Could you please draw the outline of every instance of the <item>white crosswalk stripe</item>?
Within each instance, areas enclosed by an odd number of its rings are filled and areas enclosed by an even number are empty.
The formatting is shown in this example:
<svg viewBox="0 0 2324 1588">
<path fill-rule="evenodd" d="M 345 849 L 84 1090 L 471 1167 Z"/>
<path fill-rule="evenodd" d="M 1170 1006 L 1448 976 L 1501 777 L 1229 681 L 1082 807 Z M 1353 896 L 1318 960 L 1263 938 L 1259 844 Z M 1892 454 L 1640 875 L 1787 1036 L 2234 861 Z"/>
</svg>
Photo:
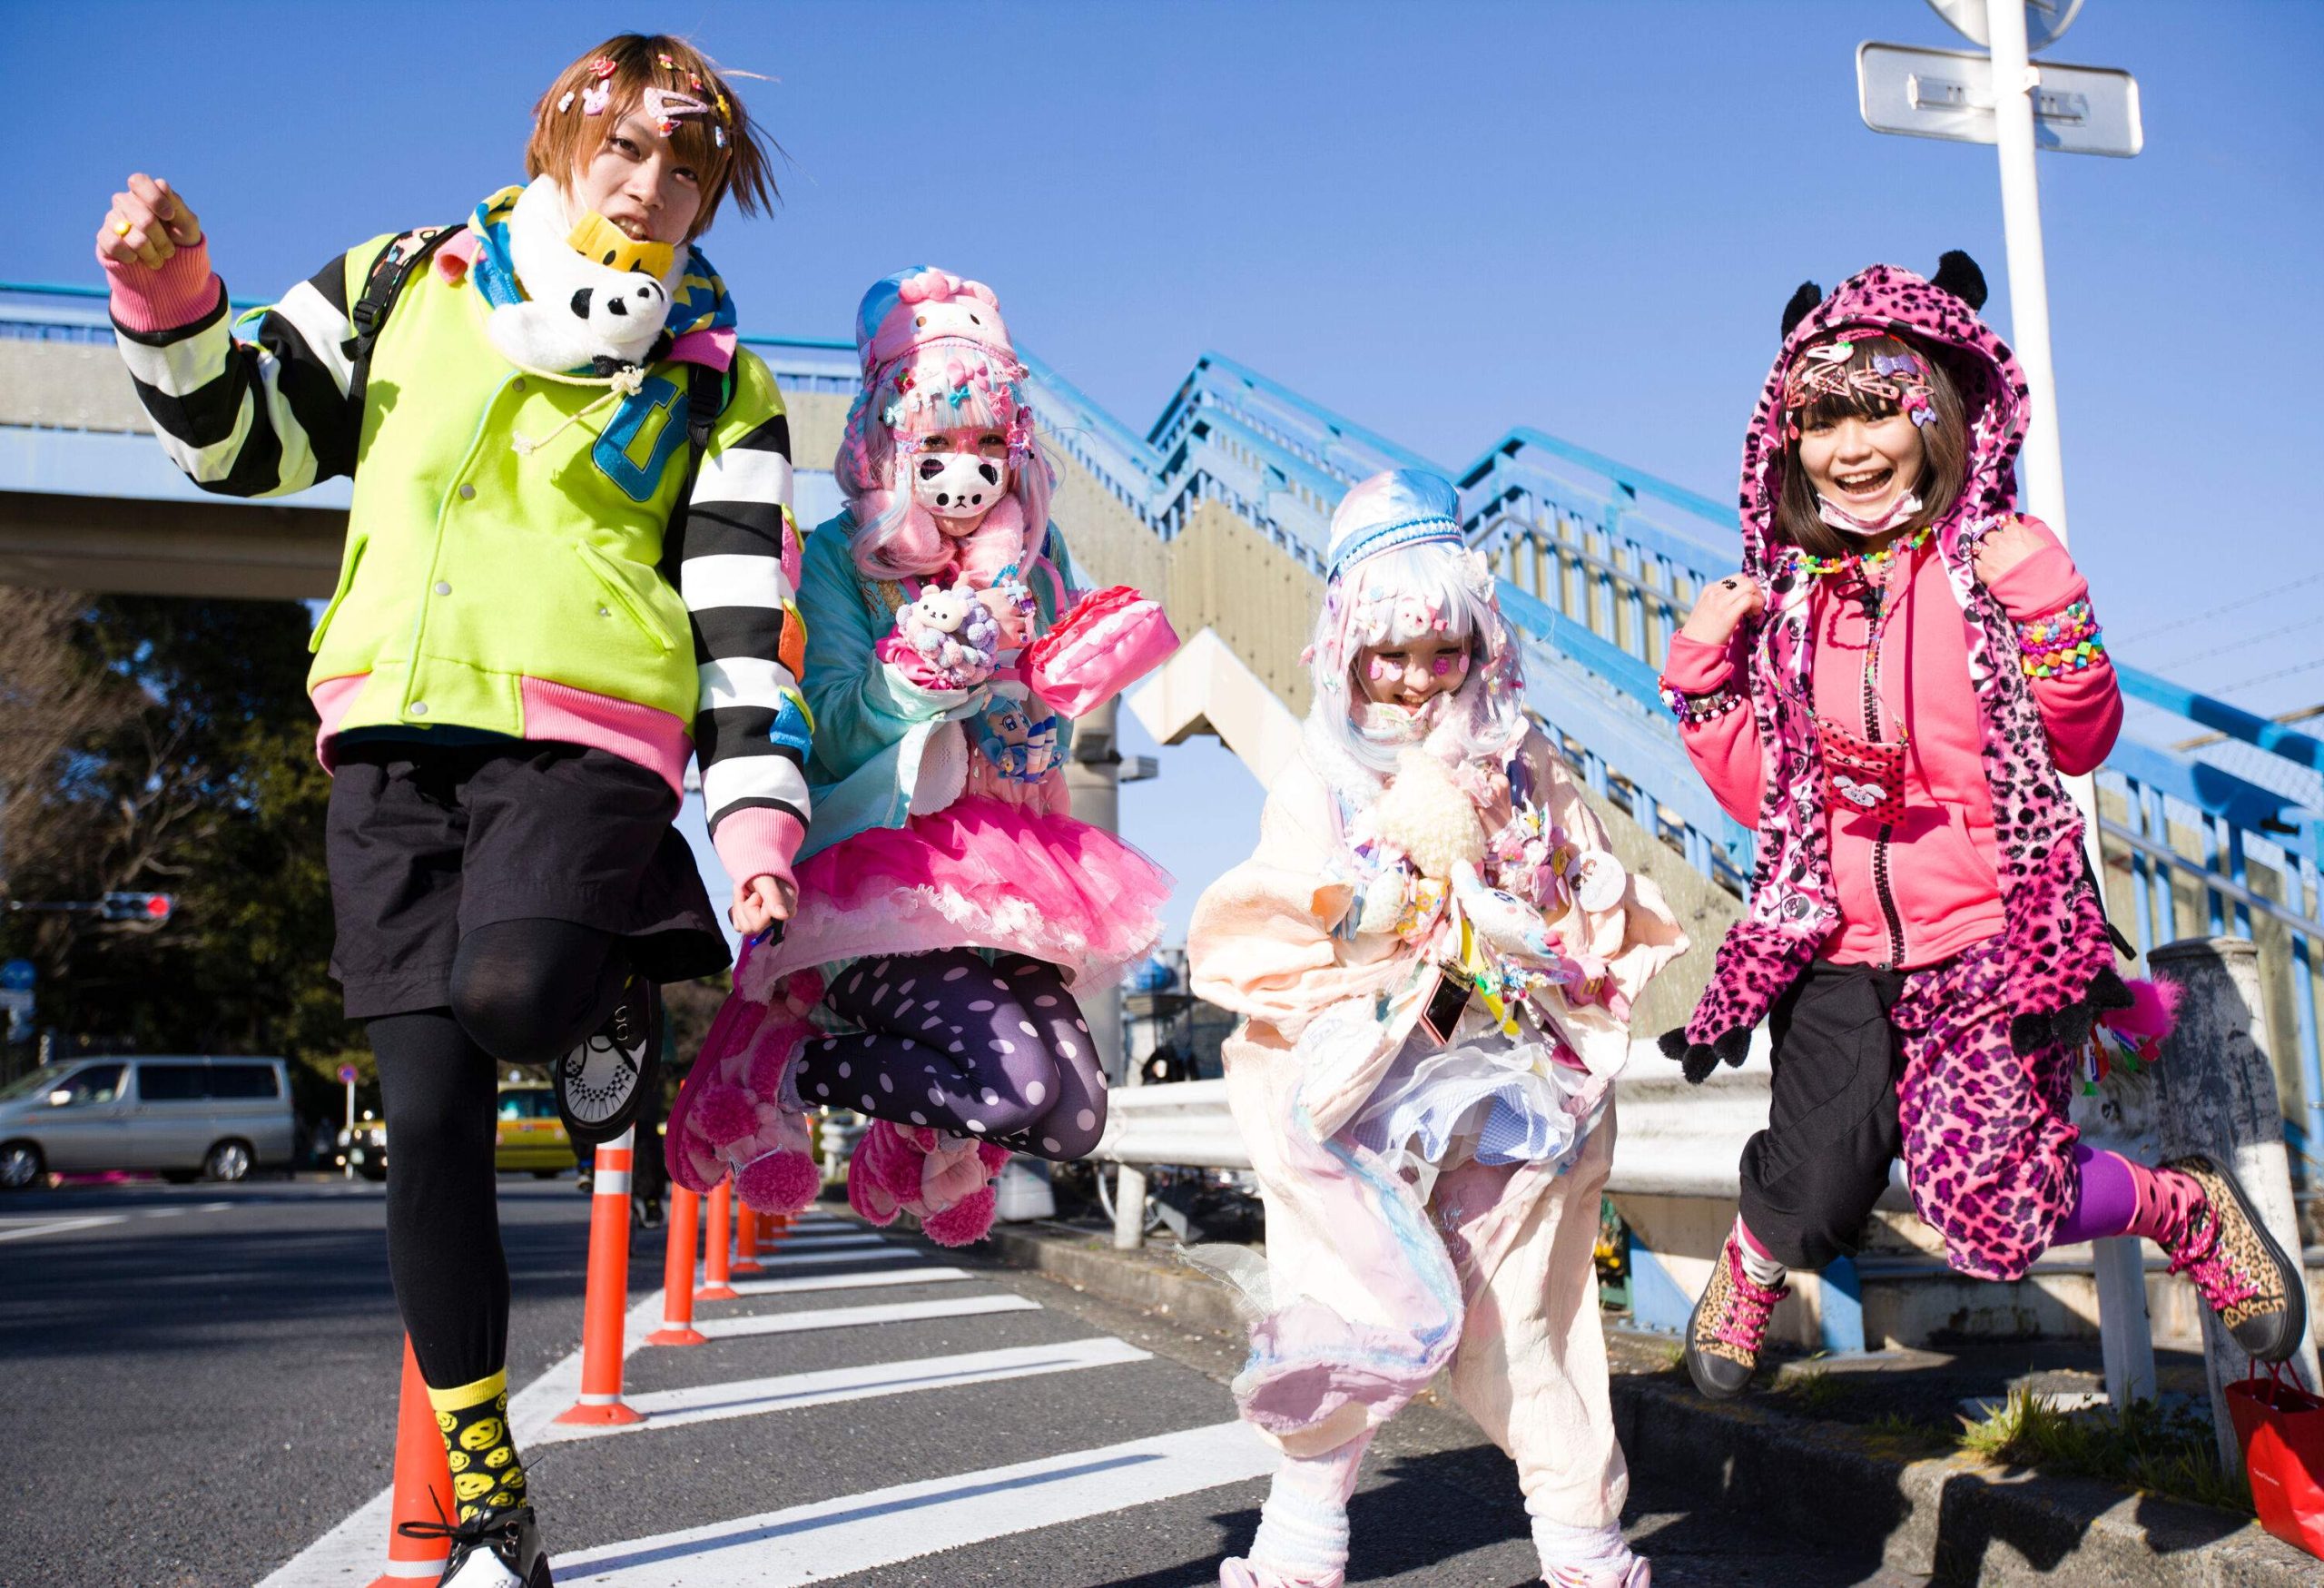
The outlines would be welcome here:
<svg viewBox="0 0 2324 1588">
<path fill-rule="evenodd" d="M 1109 1336 L 1092 1339 L 877 1364 L 863 1366 L 716 1383 L 663 1392 L 626 1395 L 625 1403 L 647 1419 L 642 1424 L 580 1426 L 555 1425 L 535 1438 L 535 1444 L 621 1435 L 685 1424 L 742 1416 L 1147 1360 L 1149 1354 Z"/>
<path fill-rule="evenodd" d="M 575 1553 L 556 1561 L 558 1581 L 612 1588 L 655 1588 L 713 1582 L 733 1588 L 793 1588 L 989 1540 L 1257 1477 L 1273 1469 L 1275 1455 L 1246 1425 L 1232 1422 L 866 1493 Z"/>
<path fill-rule="evenodd" d="M 860 1306 L 718 1318 L 697 1318 L 694 1324 L 697 1331 L 713 1339 L 986 1315 L 996 1313 L 1040 1310 L 1038 1302 L 1009 1293 L 964 1296 L 942 1300 Z"/>
</svg>

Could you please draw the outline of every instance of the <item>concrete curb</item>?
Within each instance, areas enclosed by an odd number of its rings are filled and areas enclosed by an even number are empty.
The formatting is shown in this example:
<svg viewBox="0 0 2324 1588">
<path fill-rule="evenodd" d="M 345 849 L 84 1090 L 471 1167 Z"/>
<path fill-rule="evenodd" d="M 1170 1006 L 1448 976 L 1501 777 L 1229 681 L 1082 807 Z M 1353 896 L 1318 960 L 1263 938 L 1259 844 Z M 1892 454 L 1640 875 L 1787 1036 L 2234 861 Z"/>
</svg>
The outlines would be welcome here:
<svg viewBox="0 0 2324 1588">
<path fill-rule="evenodd" d="M 1739 1506 L 1810 1536 L 1853 1541 L 1879 1551 L 1888 1567 L 1931 1576 L 1933 1588 L 2073 1584 L 2076 1588 L 2316 1588 L 2324 1566 L 2251 1524 L 2209 1507 L 2129 1494 L 2100 1482 L 1992 1467 L 1966 1456 L 1922 1456 L 1858 1427 L 1792 1417 L 1747 1403 L 1709 1403 L 1669 1375 L 1616 1374 L 1611 1383 L 1617 1429 L 1632 1468 L 1673 1477 L 1718 1504 Z M 986 1246 L 970 1250 L 1004 1267 L 1032 1271 L 1110 1301 L 1167 1316 L 1184 1326 L 1239 1337 L 1244 1328 L 1224 1286 L 1171 1257 L 1114 1251 L 1106 1238 L 1053 1226 L 996 1226 Z"/>
</svg>

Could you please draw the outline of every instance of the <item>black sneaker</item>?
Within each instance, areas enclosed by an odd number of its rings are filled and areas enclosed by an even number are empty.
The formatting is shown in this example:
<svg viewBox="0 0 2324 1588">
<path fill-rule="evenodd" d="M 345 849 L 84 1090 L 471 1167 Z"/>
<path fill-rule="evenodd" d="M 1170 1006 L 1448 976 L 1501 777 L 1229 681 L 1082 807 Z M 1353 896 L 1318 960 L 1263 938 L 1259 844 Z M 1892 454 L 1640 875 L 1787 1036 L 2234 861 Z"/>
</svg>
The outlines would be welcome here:
<svg viewBox="0 0 2324 1588">
<path fill-rule="evenodd" d="M 485 1512 L 453 1525 L 429 1522 L 407 1523 L 399 1529 L 408 1536 L 449 1538 L 452 1549 L 437 1588 L 554 1588 L 550 1563 L 540 1543 L 534 1513 L 529 1505 Z"/>
<path fill-rule="evenodd" d="M 555 1070 L 555 1086 L 560 1116 L 576 1148 L 586 1150 L 615 1139 L 632 1125 L 647 1088 L 656 1083 L 661 1034 L 661 1004 L 657 987 L 634 973 L 625 987 L 621 1000 L 601 1027 L 567 1053 Z"/>
</svg>

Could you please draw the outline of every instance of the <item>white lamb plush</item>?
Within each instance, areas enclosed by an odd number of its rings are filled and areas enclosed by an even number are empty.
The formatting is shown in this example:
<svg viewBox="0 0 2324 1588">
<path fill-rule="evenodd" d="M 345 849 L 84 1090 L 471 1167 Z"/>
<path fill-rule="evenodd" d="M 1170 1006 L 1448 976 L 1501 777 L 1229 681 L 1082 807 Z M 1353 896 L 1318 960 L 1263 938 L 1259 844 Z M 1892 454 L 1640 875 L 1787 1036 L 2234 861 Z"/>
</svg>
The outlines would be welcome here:
<svg viewBox="0 0 2324 1588">
<path fill-rule="evenodd" d="M 1482 862 L 1487 850 L 1486 833 L 1473 804 L 1440 760 L 1422 748 L 1411 747 L 1400 753 L 1396 773 L 1386 790 L 1359 817 L 1360 834 L 1404 857 L 1423 879 L 1448 886 L 1463 862 L 1472 869 Z M 1390 868 L 1378 876 L 1365 893 L 1357 921 L 1362 932 L 1389 932 L 1403 915 L 1413 890 L 1401 868 Z"/>
</svg>

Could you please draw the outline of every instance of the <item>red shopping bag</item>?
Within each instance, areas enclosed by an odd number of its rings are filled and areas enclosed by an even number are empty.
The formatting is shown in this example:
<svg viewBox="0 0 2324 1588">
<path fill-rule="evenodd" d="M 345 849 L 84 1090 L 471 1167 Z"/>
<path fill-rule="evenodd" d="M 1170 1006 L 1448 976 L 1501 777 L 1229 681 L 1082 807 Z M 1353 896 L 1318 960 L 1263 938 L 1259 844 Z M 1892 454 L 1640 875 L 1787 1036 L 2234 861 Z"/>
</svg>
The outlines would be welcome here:
<svg viewBox="0 0 2324 1588">
<path fill-rule="evenodd" d="M 2267 1379 L 2257 1375 L 2226 1388 L 2230 1415 L 2240 1445 L 2259 1521 L 2270 1534 L 2319 1558 L 2324 1558 L 2324 1400 L 2284 1377 L 2280 1365 Z"/>
</svg>

